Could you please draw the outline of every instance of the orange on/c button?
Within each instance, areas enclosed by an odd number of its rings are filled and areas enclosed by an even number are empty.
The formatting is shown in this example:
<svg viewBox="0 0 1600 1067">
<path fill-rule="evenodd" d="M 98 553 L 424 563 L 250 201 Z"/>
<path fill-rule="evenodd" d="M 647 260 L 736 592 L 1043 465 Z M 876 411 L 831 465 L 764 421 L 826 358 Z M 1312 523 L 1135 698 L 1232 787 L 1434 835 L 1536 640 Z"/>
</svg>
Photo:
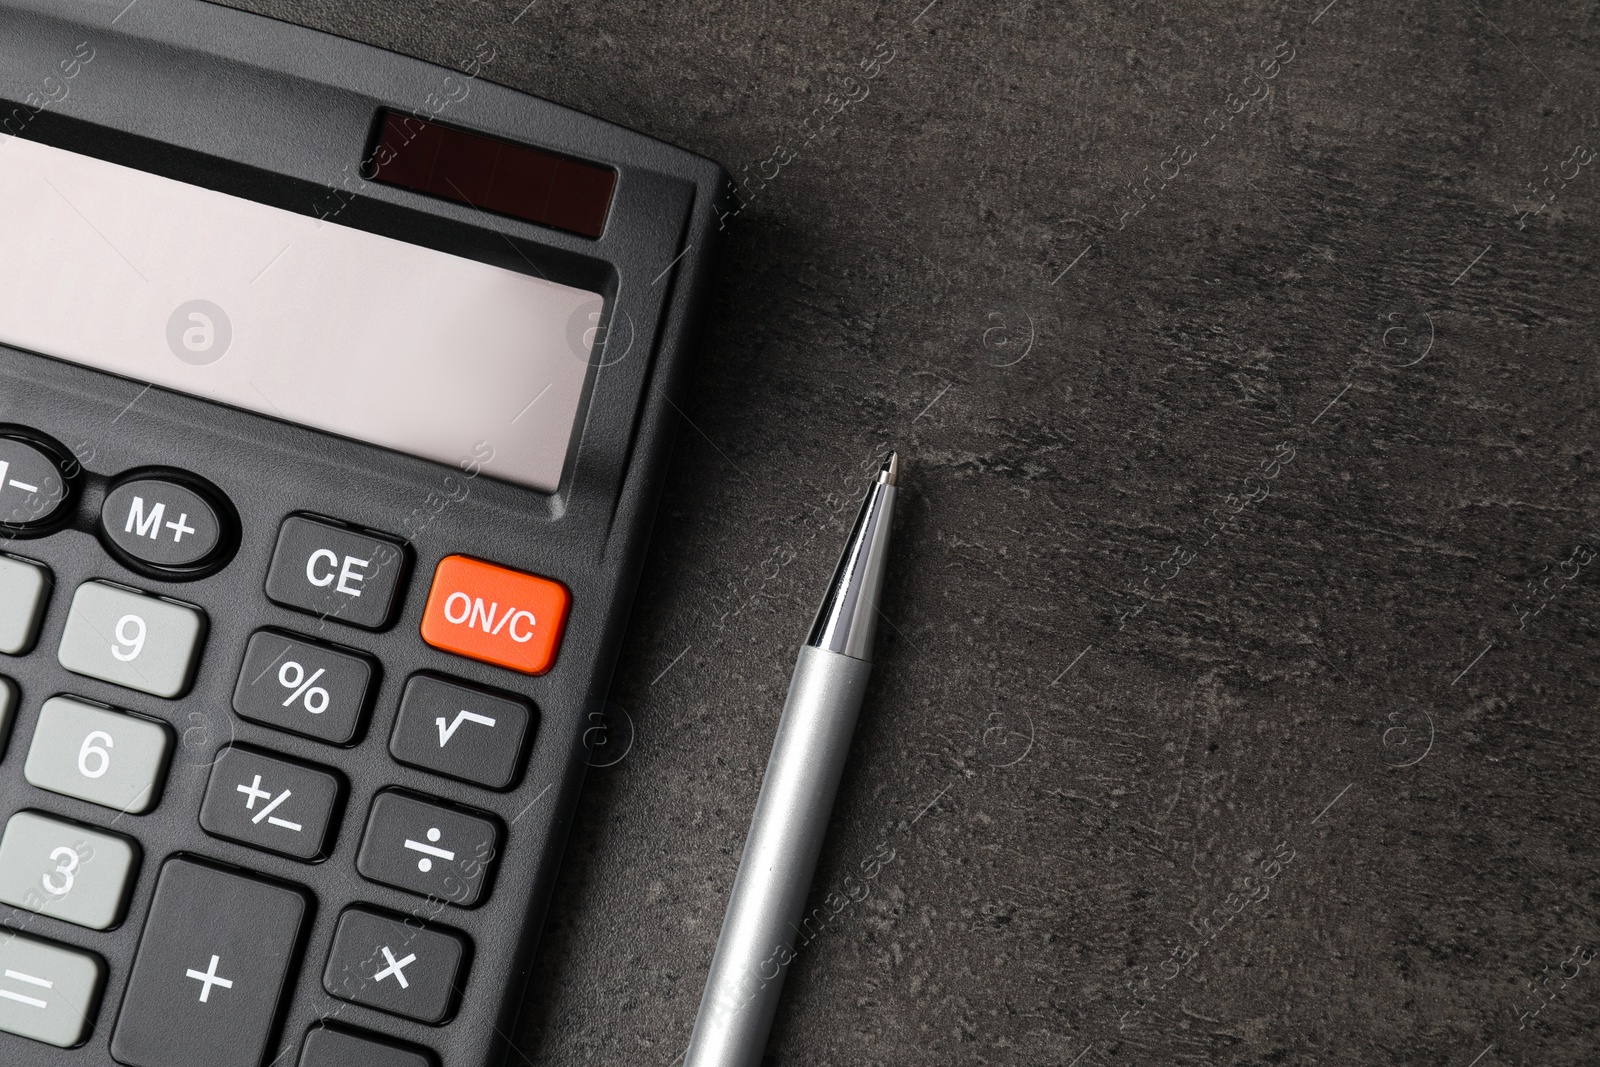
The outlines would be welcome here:
<svg viewBox="0 0 1600 1067">
<path fill-rule="evenodd" d="M 529 674 L 545 674 L 554 663 L 572 598 L 568 590 L 556 581 L 457 555 L 444 558 L 438 565 L 421 624 L 423 641 L 441 650 Z"/>
</svg>

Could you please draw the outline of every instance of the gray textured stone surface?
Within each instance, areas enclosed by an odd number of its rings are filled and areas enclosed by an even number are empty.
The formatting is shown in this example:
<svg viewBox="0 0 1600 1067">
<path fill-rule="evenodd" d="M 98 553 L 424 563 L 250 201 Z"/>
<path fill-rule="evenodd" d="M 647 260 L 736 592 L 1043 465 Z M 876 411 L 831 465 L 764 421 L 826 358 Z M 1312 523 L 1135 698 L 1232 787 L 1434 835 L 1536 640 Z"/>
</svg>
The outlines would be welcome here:
<svg viewBox="0 0 1600 1067">
<path fill-rule="evenodd" d="M 628 757 L 592 775 L 517 1042 L 530 1063 L 671 1064 L 684 1047 L 794 655 L 872 459 L 891 442 L 908 456 L 908 477 L 881 659 L 816 888 L 861 893 L 799 954 L 772 1039 L 778 1064 L 1588 1064 L 1600 1049 L 1600 939 L 1596 561 L 1571 578 L 1597 532 L 1594 317 L 1600 166 L 1579 166 L 1574 147 L 1598 145 L 1594 5 L 1293 0 L 1287 4 L 633 3 L 252 0 L 248 7 L 451 65 L 491 42 L 494 78 L 758 172 L 780 144 L 797 153 L 739 218 L 614 698 L 637 727 Z M 895 857 L 867 884 L 858 865 L 881 848 Z M 829 94 L 871 93 L 824 123 Z M 895 53 L 868 83 L 862 61 Z"/>
</svg>

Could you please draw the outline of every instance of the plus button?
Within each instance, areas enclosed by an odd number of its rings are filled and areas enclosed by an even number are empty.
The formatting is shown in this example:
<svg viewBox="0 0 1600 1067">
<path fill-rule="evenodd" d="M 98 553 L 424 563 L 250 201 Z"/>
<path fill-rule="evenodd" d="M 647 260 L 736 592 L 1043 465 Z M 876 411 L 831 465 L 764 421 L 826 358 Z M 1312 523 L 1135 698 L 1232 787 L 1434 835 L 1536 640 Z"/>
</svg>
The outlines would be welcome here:
<svg viewBox="0 0 1600 1067">
<path fill-rule="evenodd" d="M 222 978 L 217 975 L 217 969 L 220 961 L 218 955 L 211 955 L 208 972 L 201 972 L 192 968 L 187 970 L 186 977 L 196 980 L 201 981 L 201 991 L 198 999 L 200 1003 L 207 1003 L 213 986 L 218 986 L 224 989 L 231 989 L 233 985 L 232 980 Z"/>
</svg>

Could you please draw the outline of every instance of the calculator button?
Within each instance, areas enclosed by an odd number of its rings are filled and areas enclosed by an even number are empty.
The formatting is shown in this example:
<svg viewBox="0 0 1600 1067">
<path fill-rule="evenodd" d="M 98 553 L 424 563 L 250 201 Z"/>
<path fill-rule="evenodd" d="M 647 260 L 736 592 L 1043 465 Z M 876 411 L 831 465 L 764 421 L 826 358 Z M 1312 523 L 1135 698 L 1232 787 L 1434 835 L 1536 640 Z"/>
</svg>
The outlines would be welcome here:
<svg viewBox="0 0 1600 1067">
<path fill-rule="evenodd" d="M 171 747 L 170 731 L 164 724 L 91 705 L 72 698 L 57 696 L 43 704 L 24 768 L 25 780 L 37 787 L 135 815 L 154 808 L 166 769 Z"/>
<path fill-rule="evenodd" d="M 233 698 L 234 709 L 242 718 L 335 744 L 346 744 L 355 737 L 375 679 L 375 666 L 366 656 L 263 630 L 251 636 Z"/>
<path fill-rule="evenodd" d="M 0 928 L 0 1030 L 63 1048 L 71 1048 L 86 1039 L 99 997 L 106 968 L 97 956 Z"/>
<path fill-rule="evenodd" d="M 103 534 L 121 551 L 135 560 L 159 568 L 188 569 L 207 561 L 222 547 L 224 532 L 222 513 L 205 495 L 176 481 L 155 477 L 142 477 L 121 483 L 107 495 L 101 510 L 100 521 Z"/>
<path fill-rule="evenodd" d="M 480 898 L 487 870 L 497 854 L 498 832 L 496 825 L 487 819 L 389 791 L 374 798 L 357 859 L 357 868 L 365 878 L 466 907 L 474 905 Z"/>
<path fill-rule="evenodd" d="M 50 571 L 42 565 L 14 557 L 0 555 L 0 653 L 19 655 L 31 649 L 38 632 L 52 583 Z"/>
<path fill-rule="evenodd" d="M 14 437 L 0 436 L 0 524 L 18 529 L 43 526 L 56 517 L 67 498 L 68 485 L 62 477 L 56 460 L 41 449 Z"/>
<path fill-rule="evenodd" d="M 200 644 L 207 627 L 206 615 L 197 608 L 101 582 L 87 582 L 76 590 L 58 652 L 59 663 L 69 671 L 165 698 L 176 698 L 187 689 L 196 666 Z"/>
<path fill-rule="evenodd" d="M 10 729 L 15 718 L 15 713 L 18 701 L 18 691 L 14 681 L 0 675 L 0 755 L 5 752 Z"/>
<path fill-rule="evenodd" d="M 334 996 L 430 1024 L 442 1023 L 450 1012 L 466 942 L 457 934 L 353 908 L 340 917 L 323 980 L 325 989 Z"/>
<path fill-rule="evenodd" d="M 403 543 L 301 516 L 291 516 L 283 522 L 266 581 L 266 596 L 283 606 L 324 616 L 357 627 L 375 630 L 388 625 L 398 597 L 405 560 Z"/>
<path fill-rule="evenodd" d="M 420 630 L 426 643 L 442 650 L 528 674 L 543 674 L 554 664 L 572 599 L 565 586 L 552 580 L 457 555 L 444 558 L 437 567 Z"/>
<path fill-rule="evenodd" d="M 308 1032 L 297 1067 L 435 1067 L 436 1061 L 433 1056 L 419 1050 L 397 1046 L 384 1041 L 319 1026 Z"/>
<path fill-rule="evenodd" d="M 95 930 L 109 929 L 121 920 L 138 855 L 136 847 L 126 838 L 97 831 L 32 812 L 19 812 L 11 817 L 0 840 L 0 901 Z"/>
<path fill-rule="evenodd" d="M 260 1067 L 282 1002 L 286 995 L 309 902 L 301 891 L 181 859 L 170 859 L 161 870 L 111 1042 L 111 1056 L 130 1067 L 170 1067 L 181 1064 L 204 1064 L 208 1067 Z"/>
<path fill-rule="evenodd" d="M 340 793 L 340 780 L 331 773 L 236 746 L 225 747 L 212 769 L 200 816 L 201 827 L 211 833 L 262 849 L 306 860 L 321 858 Z"/>
<path fill-rule="evenodd" d="M 488 692 L 467 685 L 427 675 L 417 675 L 407 681 L 389 748 L 396 760 L 493 789 L 504 789 L 515 779 L 532 717 L 530 705 L 526 701 Z"/>
</svg>

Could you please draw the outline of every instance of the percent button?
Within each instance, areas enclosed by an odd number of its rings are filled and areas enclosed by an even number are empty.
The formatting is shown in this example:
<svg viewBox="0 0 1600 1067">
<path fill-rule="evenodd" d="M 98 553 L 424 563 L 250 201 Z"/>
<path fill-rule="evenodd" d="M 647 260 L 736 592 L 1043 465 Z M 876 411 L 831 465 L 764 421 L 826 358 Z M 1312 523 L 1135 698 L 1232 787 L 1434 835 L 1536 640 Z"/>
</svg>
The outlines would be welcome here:
<svg viewBox="0 0 1600 1067">
<path fill-rule="evenodd" d="M 240 717 L 335 744 L 346 744 L 355 739 L 372 690 L 376 671 L 373 661 L 358 653 L 275 631 L 261 631 L 251 636 L 234 695 L 234 708 Z"/>
</svg>

